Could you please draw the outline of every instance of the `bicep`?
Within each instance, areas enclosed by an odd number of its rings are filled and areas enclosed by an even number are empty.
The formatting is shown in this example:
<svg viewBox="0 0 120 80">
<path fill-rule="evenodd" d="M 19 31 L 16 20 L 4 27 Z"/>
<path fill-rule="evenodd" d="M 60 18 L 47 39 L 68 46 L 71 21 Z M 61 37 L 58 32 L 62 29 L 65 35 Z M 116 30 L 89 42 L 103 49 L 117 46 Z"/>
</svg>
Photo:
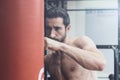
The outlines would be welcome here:
<svg viewBox="0 0 120 80">
<path fill-rule="evenodd" d="M 98 56 L 99 57 L 103 57 L 103 55 L 101 51 L 97 48 L 95 44 L 92 40 L 93 39 L 91 39 L 87 37 L 86 37 L 84 38 L 83 39 L 83 44 L 82 45 L 84 50 L 89 51 Z"/>
<path fill-rule="evenodd" d="M 75 40 L 75 45 L 80 48 L 84 50 L 95 52 L 99 52 L 99 51 L 96 47 L 95 42 L 94 44 L 93 40 L 86 36 L 83 36 Z"/>
</svg>

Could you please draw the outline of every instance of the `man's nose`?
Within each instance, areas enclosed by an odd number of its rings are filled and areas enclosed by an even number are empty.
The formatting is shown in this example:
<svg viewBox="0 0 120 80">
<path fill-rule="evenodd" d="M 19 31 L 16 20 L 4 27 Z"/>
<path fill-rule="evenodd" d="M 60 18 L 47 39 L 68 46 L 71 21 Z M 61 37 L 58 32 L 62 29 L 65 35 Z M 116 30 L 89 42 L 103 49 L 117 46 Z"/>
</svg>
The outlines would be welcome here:
<svg viewBox="0 0 120 80">
<path fill-rule="evenodd" d="M 55 36 L 55 31 L 56 30 L 52 29 L 50 35 L 51 38 L 54 38 Z"/>
</svg>

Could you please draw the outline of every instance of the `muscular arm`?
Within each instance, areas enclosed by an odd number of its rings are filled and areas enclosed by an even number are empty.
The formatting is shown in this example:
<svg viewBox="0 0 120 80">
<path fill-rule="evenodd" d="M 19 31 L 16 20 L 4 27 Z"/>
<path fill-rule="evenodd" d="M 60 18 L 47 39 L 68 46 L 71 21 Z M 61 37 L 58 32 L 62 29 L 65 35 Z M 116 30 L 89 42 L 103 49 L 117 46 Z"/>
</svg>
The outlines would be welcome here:
<svg viewBox="0 0 120 80">
<path fill-rule="evenodd" d="M 47 41 L 52 43 L 49 43 L 48 48 L 55 50 L 59 50 L 63 52 L 72 58 L 78 63 L 82 66 L 87 69 L 94 70 L 103 70 L 105 63 L 104 57 L 103 56 L 101 52 L 97 49 L 95 45 L 92 41 L 93 40 L 91 40 L 87 37 L 81 37 L 83 38 L 79 38 L 75 40 L 73 44 L 77 47 L 75 47 L 70 45 L 68 45 L 64 43 L 58 42 L 53 40 L 51 41 Z"/>
<path fill-rule="evenodd" d="M 101 52 L 97 49 L 95 45 L 92 41 L 93 40 L 91 40 L 87 37 L 81 37 L 83 38 L 79 38 L 74 41 L 74 43 L 77 47 L 70 46 L 65 44 L 61 44 L 60 49 L 60 50 L 64 52 L 71 57 L 76 61 L 82 66 L 85 68 L 92 70 L 103 70 L 105 63 L 104 57 L 103 56 Z"/>
</svg>

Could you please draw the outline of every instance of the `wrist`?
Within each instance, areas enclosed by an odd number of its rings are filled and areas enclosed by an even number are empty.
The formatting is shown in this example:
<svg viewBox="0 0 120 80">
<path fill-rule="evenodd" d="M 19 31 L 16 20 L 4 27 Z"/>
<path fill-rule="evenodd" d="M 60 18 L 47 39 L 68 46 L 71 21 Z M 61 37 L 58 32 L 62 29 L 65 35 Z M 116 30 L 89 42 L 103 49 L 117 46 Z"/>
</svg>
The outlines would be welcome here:
<svg viewBox="0 0 120 80">
<path fill-rule="evenodd" d="M 59 48 L 60 51 L 63 51 L 65 49 L 65 45 L 67 44 L 63 43 L 60 43 Z"/>
</svg>

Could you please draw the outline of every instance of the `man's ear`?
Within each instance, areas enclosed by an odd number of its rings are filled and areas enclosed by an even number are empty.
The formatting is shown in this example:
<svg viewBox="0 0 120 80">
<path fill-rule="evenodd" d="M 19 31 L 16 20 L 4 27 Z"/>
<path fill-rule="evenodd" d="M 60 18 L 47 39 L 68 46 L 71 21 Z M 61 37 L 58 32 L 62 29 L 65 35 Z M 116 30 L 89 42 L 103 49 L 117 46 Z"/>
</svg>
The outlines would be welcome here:
<svg viewBox="0 0 120 80">
<path fill-rule="evenodd" d="M 69 31 L 71 27 L 71 25 L 68 25 L 66 28 L 66 32 L 70 32 Z"/>
</svg>

